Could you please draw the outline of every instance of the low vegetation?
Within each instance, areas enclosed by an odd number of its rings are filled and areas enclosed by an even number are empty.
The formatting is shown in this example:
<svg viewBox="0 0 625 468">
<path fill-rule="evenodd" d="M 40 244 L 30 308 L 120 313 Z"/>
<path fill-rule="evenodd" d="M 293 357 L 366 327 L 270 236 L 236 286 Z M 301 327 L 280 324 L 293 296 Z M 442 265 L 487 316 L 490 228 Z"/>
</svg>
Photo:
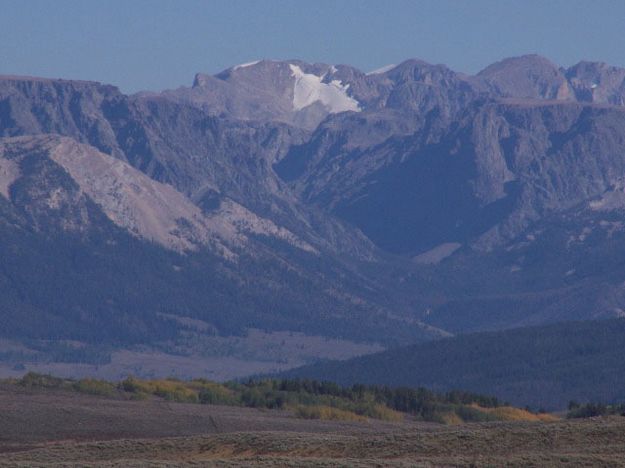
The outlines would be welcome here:
<svg viewBox="0 0 625 468">
<path fill-rule="evenodd" d="M 341 420 L 342 421 L 365 421 L 368 419 L 351 411 L 342 410 L 338 408 L 327 406 L 315 405 L 317 406 L 298 406 L 295 411 L 295 416 L 305 419 Z"/>
<path fill-rule="evenodd" d="M 583 418 L 612 415 L 616 415 L 625 416 L 625 403 L 609 405 L 598 403 L 590 403 L 580 404 L 574 401 L 571 401 L 568 407 L 567 418 L 571 419 L 578 418 Z"/>
<path fill-rule="evenodd" d="M 60 389 L 96 395 L 129 399 L 161 398 L 169 401 L 200 404 L 211 404 L 257 408 L 290 410 L 299 418 L 353 421 L 365 421 L 370 418 L 387 421 L 400 421 L 406 418 L 424 421 L 452 424 L 469 422 L 505 420 L 548 420 L 554 416 L 534 414 L 528 411 L 501 404 L 496 398 L 458 391 L 441 394 L 421 388 L 393 388 L 385 386 L 370 386 L 357 384 L 347 387 L 342 387 L 334 383 L 311 380 L 269 379 L 221 383 L 200 379 L 185 381 L 174 379 L 144 380 L 130 377 L 118 383 L 92 379 L 72 380 L 34 373 L 29 373 L 13 383 L 29 388 Z"/>
</svg>

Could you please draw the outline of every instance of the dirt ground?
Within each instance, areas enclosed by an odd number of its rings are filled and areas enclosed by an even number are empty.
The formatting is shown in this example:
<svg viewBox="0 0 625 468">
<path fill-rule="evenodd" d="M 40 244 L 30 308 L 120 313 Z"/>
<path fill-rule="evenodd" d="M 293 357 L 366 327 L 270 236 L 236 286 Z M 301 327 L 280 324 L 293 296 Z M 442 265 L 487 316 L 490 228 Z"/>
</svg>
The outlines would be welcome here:
<svg viewBox="0 0 625 468">
<path fill-rule="evenodd" d="M 10 386 L 0 386 L 0 466 L 421 466 L 558 466 L 625 466 L 625 417 L 617 417 L 537 423 L 520 422 L 471 424 L 448 426 L 407 421 L 402 423 L 313 421 L 294 418 L 289 412 L 217 406 L 171 403 L 160 400 L 138 401 L 118 400 L 58 391 L 29 390 Z"/>
</svg>

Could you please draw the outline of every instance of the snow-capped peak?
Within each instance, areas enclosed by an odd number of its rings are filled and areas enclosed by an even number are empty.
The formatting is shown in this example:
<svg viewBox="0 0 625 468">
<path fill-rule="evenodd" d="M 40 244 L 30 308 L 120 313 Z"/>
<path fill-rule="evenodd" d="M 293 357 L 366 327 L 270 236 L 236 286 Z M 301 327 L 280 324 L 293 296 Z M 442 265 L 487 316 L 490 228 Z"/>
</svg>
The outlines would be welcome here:
<svg viewBox="0 0 625 468">
<path fill-rule="evenodd" d="M 349 84 L 344 86 L 340 80 L 333 80 L 328 83 L 323 83 L 323 78 L 313 74 L 304 73 L 298 65 L 289 64 L 292 74 L 295 79 L 293 105 L 294 110 L 300 110 L 318 101 L 326 107 L 330 113 L 335 113 L 347 111 L 355 111 L 357 112 L 361 110 L 358 101 L 348 95 L 347 91 Z"/>
</svg>

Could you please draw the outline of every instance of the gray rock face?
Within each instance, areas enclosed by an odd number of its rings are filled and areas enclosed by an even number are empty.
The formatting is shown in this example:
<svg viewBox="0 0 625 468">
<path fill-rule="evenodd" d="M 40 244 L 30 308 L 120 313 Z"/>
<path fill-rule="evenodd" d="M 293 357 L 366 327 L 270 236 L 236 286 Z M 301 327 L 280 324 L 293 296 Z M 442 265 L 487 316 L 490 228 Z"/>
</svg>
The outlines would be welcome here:
<svg viewBox="0 0 625 468">
<path fill-rule="evenodd" d="M 625 104 L 625 69 L 608 65 L 604 63 L 583 61 L 567 69 L 561 68 L 543 57 L 535 55 L 527 55 L 522 57 L 508 58 L 489 66 L 470 79 L 478 86 L 485 86 L 489 92 L 500 97 L 509 98 L 558 100 L 564 101 L 568 100 L 621 106 Z"/>
<path fill-rule="evenodd" d="M 509 240 L 518 235 L 532 222 L 569 209 L 603 193 L 621 178 L 625 167 L 623 134 L 625 130 L 625 109 L 618 108 L 604 109 L 571 104 L 567 105 L 537 105 L 524 108 L 506 106 L 499 111 L 505 120 L 498 128 L 499 134 L 506 136 L 499 139 L 501 161 L 506 163 L 510 181 L 518 190 L 515 203 L 505 221 L 484 235 L 479 241 L 486 244 L 496 240 Z M 492 187 L 504 188 L 501 180 Z"/>
<path fill-rule="evenodd" d="M 528 55 L 520 57 L 509 58 L 491 65 L 478 73 L 477 78 L 483 80 L 489 88 L 491 92 L 502 97 L 509 97 L 529 99 L 549 99 L 566 100 L 575 98 L 572 93 L 564 71 L 545 58 L 535 55 Z"/>
<path fill-rule="evenodd" d="M 617 105 L 621 106 L 625 104 L 625 69 L 611 66 L 604 63 L 583 61 L 578 64 L 568 69 L 566 75 L 578 101 L 587 102 L 592 102 L 603 104 Z"/>
<path fill-rule="evenodd" d="M 55 133 L 72 137 L 81 142 L 88 142 L 102 151 L 119 157 L 123 154 L 110 123 L 103 117 L 101 109 L 105 102 L 123 97 L 116 87 L 93 82 L 69 81 L 27 77 L 0 76 L 0 136 L 15 136 L 27 134 Z"/>
</svg>

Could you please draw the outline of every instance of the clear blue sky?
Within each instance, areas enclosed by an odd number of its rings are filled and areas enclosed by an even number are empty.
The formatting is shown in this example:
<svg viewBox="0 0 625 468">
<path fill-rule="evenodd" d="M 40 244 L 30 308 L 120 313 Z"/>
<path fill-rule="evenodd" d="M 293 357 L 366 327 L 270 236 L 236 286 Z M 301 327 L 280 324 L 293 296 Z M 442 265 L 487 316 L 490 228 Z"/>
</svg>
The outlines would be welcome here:
<svg viewBox="0 0 625 468">
<path fill-rule="evenodd" d="M 539 53 L 562 65 L 568 66 L 585 58 L 625 66 L 625 0 L 468 0 L 464 1 L 344 0 L 289 1 L 283 0 L 166 1 L 156 0 L 74 0 L 0 0 L 0 73 L 96 80 L 117 85 L 126 93 L 144 89 L 157 90 L 190 84 L 196 71 L 215 73 L 235 64 L 262 58 L 284 59 L 295 58 L 313 62 L 346 63 L 367 71 L 414 56 L 434 63 L 444 63 L 456 70 L 472 73 L 501 58 L 528 53 Z"/>
</svg>

